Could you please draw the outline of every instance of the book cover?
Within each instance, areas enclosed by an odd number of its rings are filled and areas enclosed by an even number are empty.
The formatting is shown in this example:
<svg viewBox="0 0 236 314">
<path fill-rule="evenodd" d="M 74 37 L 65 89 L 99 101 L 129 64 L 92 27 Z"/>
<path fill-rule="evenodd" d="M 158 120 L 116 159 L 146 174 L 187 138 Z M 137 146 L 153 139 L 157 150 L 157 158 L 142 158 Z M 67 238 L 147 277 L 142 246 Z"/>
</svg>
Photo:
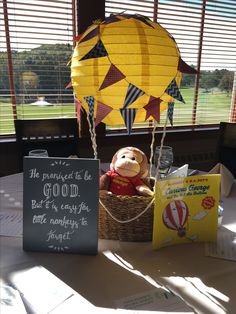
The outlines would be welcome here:
<svg viewBox="0 0 236 314">
<path fill-rule="evenodd" d="M 155 190 L 154 224 L 153 231 L 153 244 L 154 250 L 165 246 L 184 243 L 194 242 L 217 241 L 218 211 L 220 184 L 220 175 L 216 174 L 214 175 L 202 175 L 191 177 L 169 179 L 165 180 L 161 180 L 156 183 Z"/>
</svg>

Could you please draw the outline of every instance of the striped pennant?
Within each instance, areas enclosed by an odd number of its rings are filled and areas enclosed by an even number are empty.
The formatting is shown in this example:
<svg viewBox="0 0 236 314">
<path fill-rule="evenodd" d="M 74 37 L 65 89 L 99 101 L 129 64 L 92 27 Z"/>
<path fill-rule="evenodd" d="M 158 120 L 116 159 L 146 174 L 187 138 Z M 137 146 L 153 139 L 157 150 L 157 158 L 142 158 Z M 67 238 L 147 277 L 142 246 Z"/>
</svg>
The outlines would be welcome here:
<svg viewBox="0 0 236 314">
<path fill-rule="evenodd" d="M 175 99 L 176 99 L 184 103 L 185 103 L 185 102 L 180 92 L 176 82 L 174 78 L 171 83 L 169 85 L 165 91 L 165 93 L 166 93 Z"/>
<path fill-rule="evenodd" d="M 121 114 L 123 118 L 129 135 L 131 134 L 132 127 L 136 114 L 137 109 L 131 108 L 127 109 L 120 109 Z"/>
<path fill-rule="evenodd" d="M 93 58 L 97 58 L 107 56 L 108 54 L 101 40 L 99 40 L 96 44 L 84 57 L 80 59 L 81 60 L 79 61 Z"/>
<path fill-rule="evenodd" d="M 130 83 L 129 82 L 128 90 L 126 95 L 125 100 L 123 107 L 123 109 L 127 108 L 127 106 L 128 106 L 133 103 L 133 102 L 144 94 L 144 92 L 140 89 L 134 85 Z"/>
<path fill-rule="evenodd" d="M 88 96 L 84 97 L 84 98 L 88 105 L 89 109 L 89 113 L 92 119 L 94 118 L 94 102 L 95 100 L 93 96 Z"/>
<path fill-rule="evenodd" d="M 170 121 L 171 126 L 173 126 L 173 116 L 174 106 L 174 102 L 168 102 L 168 109 L 167 113 L 169 121 Z"/>
</svg>

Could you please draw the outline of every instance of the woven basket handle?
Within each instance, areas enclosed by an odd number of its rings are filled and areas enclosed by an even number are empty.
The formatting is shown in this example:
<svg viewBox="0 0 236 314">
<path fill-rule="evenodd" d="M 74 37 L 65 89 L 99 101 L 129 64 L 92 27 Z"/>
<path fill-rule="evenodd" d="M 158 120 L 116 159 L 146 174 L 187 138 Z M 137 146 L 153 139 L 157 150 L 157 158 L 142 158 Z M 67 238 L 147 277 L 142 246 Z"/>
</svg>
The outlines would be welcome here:
<svg viewBox="0 0 236 314">
<path fill-rule="evenodd" d="M 154 196 L 149 203 L 147 205 L 143 211 L 134 217 L 130 219 L 126 220 L 120 220 L 115 217 L 107 208 L 103 203 L 99 197 L 99 202 L 103 207 L 108 214 L 109 214 L 111 218 L 115 220 L 116 222 L 121 223 L 127 223 L 131 222 L 135 220 L 144 214 L 150 207 L 153 204 L 154 200 Z"/>
</svg>

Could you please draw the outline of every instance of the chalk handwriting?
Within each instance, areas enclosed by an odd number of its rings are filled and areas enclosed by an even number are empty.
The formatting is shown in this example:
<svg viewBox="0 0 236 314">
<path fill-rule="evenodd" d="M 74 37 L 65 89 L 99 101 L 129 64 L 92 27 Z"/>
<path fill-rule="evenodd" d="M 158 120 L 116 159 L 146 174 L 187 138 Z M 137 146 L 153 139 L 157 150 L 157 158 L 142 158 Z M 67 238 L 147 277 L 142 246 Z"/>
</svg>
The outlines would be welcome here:
<svg viewBox="0 0 236 314">
<path fill-rule="evenodd" d="M 69 226 L 72 229 L 78 229 L 80 224 L 79 221 L 71 219 L 68 219 L 65 215 L 62 219 L 58 218 L 50 218 L 49 223 L 53 225 L 59 225 L 65 228 L 66 230 Z"/>
<path fill-rule="evenodd" d="M 49 197 L 53 196 L 54 197 L 61 197 L 59 196 L 65 197 L 69 197 L 73 198 L 76 197 L 80 197 L 78 185 L 74 184 L 66 184 L 66 183 L 61 185 L 58 183 L 53 184 L 51 183 L 45 183 L 43 187 L 43 192 L 44 196 Z"/>
<path fill-rule="evenodd" d="M 43 215 L 34 215 L 33 217 L 33 221 L 32 219 L 33 224 L 43 224 L 47 223 L 46 214 L 41 214 Z"/>
<path fill-rule="evenodd" d="M 51 240 L 55 240 L 61 243 L 64 241 L 71 240 L 71 235 L 75 232 L 73 231 L 69 231 L 62 233 L 56 233 L 56 230 L 52 230 L 52 228 L 47 234 L 47 238 L 46 242 L 49 242 Z"/>
<path fill-rule="evenodd" d="M 79 214 L 83 211 L 88 212 L 92 211 L 91 210 L 85 202 L 81 202 L 81 203 L 77 205 L 75 204 L 69 205 L 71 204 L 61 204 L 61 209 L 64 210 L 69 210 L 69 213 L 74 214 Z"/>
<path fill-rule="evenodd" d="M 40 176 L 39 171 L 38 173 L 36 168 L 32 168 L 34 169 L 30 169 L 29 172 L 29 178 L 32 178 L 30 179 L 35 178 L 40 178 Z"/>
<path fill-rule="evenodd" d="M 32 166 L 26 170 L 28 187 L 32 194 L 27 194 L 27 207 L 33 211 L 28 213 L 28 220 L 32 225 L 31 229 L 36 231 L 29 231 L 33 238 L 38 238 L 43 243 L 38 246 L 46 247 L 52 251 L 62 252 L 72 250 L 71 246 L 77 248 L 77 241 L 75 237 L 84 231 L 89 232 L 90 224 L 94 224 L 90 222 L 90 213 L 93 209 L 94 203 L 90 198 L 88 191 L 93 191 L 93 180 L 97 186 L 96 174 L 89 164 L 82 169 L 79 166 L 72 169 L 70 164 L 62 163 L 57 160 L 45 167 L 39 163 Z M 62 168 L 61 165 L 69 166 Z M 54 167 L 59 164 L 61 167 Z"/>
</svg>

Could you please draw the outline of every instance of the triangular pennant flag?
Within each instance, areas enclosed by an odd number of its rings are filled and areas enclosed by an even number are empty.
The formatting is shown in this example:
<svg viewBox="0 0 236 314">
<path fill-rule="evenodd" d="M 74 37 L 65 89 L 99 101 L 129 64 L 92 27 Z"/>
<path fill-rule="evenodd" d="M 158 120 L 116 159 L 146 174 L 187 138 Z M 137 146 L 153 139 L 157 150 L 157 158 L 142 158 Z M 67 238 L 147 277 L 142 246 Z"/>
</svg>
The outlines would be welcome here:
<svg viewBox="0 0 236 314">
<path fill-rule="evenodd" d="M 132 16 L 135 20 L 136 19 L 140 21 L 153 28 L 154 28 L 149 22 L 147 18 L 141 15 L 134 15 Z"/>
<path fill-rule="evenodd" d="M 109 69 L 108 73 L 107 73 L 105 78 L 99 89 L 100 90 L 101 90 L 125 78 L 125 75 L 114 65 L 112 63 Z"/>
<path fill-rule="evenodd" d="M 174 102 L 168 102 L 168 109 L 167 113 L 169 121 L 170 121 L 171 126 L 173 126 L 173 116 L 174 106 Z"/>
<path fill-rule="evenodd" d="M 92 119 L 94 118 L 94 100 L 95 100 L 93 96 L 88 96 L 84 97 L 84 98 L 88 105 L 89 109 L 89 113 Z"/>
<path fill-rule="evenodd" d="M 142 15 L 138 14 L 121 14 L 121 16 L 126 18 L 129 19 L 133 18 L 140 21 L 153 28 L 155 28 L 148 22 L 150 21 L 151 23 L 151 20 L 150 20 L 146 17 Z"/>
<path fill-rule="evenodd" d="M 130 83 L 128 87 L 128 90 L 126 95 L 125 100 L 123 107 L 124 108 L 125 108 L 135 101 L 137 99 L 143 95 L 144 93 L 143 91 L 134 85 Z"/>
<path fill-rule="evenodd" d="M 94 58 L 103 57 L 108 55 L 108 54 L 101 40 L 99 40 L 96 44 L 84 57 L 80 59 L 80 61 L 83 60 Z"/>
<path fill-rule="evenodd" d="M 74 102 L 76 110 L 77 120 L 78 121 L 80 121 L 80 117 L 81 105 L 82 105 L 80 101 L 75 98 L 74 97 Z"/>
<path fill-rule="evenodd" d="M 120 109 L 121 114 L 123 118 L 129 135 L 131 134 L 132 127 L 136 114 L 137 109 L 131 108 L 127 108 L 129 109 Z"/>
<path fill-rule="evenodd" d="M 72 87 L 72 82 L 69 82 L 65 88 L 67 89 Z"/>
<path fill-rule="evenodd" d="M 119 16 L 122 16 L 120 17 L 129 19 L 135 16 L 133 15 L 135 14 L 130 14 L 120 13 Z M 124 10 L 123 12 L 125 12 Z"/>
<path fill-rule="evenodd" d="M 90 32 L 84 37 L 80 40 L 80 44 L 81 43 L 90 39 L 98 35 L 99 35 L 99 26 L 98 26 Z"/>
<path fill-rule="evenodd" d="M 158 122 L 160 122 L 160 106 L 161 100 L 160 98 L 156 98 L 152 96 L 150 96 L 148 104 L 144 106 L 144 108 L 146 111 L 146 116 L 145 120 L 146 120 L 151 116 Z"/>
<path fill-rule="evenodd" d="M 98 101 L 97 102 L 97 110 L 95 122 L 95 126 L 96 126 L 110 113 L 113 109 L 110 107 Z"/>
<path fill-rule="evenodd" d="M 78 42 L 83 35 L 83 33 L 80 34 L 74 37 L 74 41 L 73 39 L 74 42 Z"/>
<path fill-rule="evenodd" d="M 111 14 L 108 18 L 107 17 L 104 23 L 104 24 L 108 24 L 113 23 L 121 20 L 115 16 Z"/>
<path fill-rule="evenodd" d="M 179 57 L 178 70 L 179 71 L 182 73 L 195 74 L 199 73 L 198 72 L 198 71 L 190 66 L 186 63 L 180 58 Z"/>
<path fill-rule="evenodd" d="M 185 103 L 185 102 L 180 92 L 176 82 L 174 78 L 171 83 L 169 85 L 165 91 L 165 93 L 166 93 L 172 97 L 184 103 Z"/>
</svg>

